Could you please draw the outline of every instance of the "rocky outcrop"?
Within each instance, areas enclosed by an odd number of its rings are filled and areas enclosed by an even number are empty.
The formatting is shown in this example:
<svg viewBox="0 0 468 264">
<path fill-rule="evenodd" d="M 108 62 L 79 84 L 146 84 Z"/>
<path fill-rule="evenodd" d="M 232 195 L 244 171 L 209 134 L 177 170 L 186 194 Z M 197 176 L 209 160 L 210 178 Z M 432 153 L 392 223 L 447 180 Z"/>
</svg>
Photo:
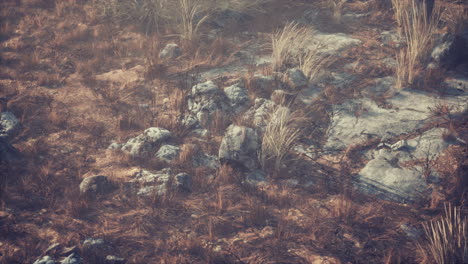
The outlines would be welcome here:
<svg viewBox="0 0 468 264">
<path fill-rule="evenodd" d="M 342 150 L 349 146 L 375 140 L 385 142 L 389 139 L 399 135 L 411 133 L 423 127 L 426 123 L 431 115 L 431 111 L 439 100 L 431 94 L 421 91 L 406 89 L 401 91 L 392 98 L 388 99 L 387 102 L 390 107 L 382 107 L 371 99 L 365 98 L 350 100 L 340 105 L 334 106 L 333 115 L 328 133 L 328 138 L 324 148 L 331 150 Z M 444 97 L 443 102 L 454 111 L 453 113 L 465 111 L 465 106 L 460 102 L 468 99 L 468 95 L 455 97 Z"/>
<path fill-rule="evenodd" d="M 177 174 L 173 177 L 173 181 L 171 183 L 171 179 L 172 171 L 169 169 L 164 169 L 164 170 L 153 172 L 146 170 L 142 170 L 135 175 L 135 179 L 131 182 L 138 184 L 134 187 L 137 187 L 136 191 L 138 195 L 148 196 L 151 195 L 158 195 L 162 196 L 171 188 L 177 191 L 187 192 L 191 191 L 192 178 L 189 174 L 185 173 L 181 173 Z M 168 184 L 173 183 L 170 185 Z"/>
<path fill-rule="evenodd" d="M 439 179 L 436 173 L 429 168 L 422 165 L 406 166 L 405 163 L 416 160 L 427 162 L 435 159 L 446 149 L 452 144 L 443 139 L 443 135 L 447 133 L 446 129 L 438 128 L 434 128 L 414 138 L 406 140 L 402 140 L 390 145 L 388 144 L 380 144 L 377 150 L 370 151 L 369 156 L 370 160 L 360 172 L 358 176 L 357 187 L 366 193 L 375 195 L 382 199 L 402 203 L 410 203 L 426 201 L 430 198 L 431 191 L 429 187 L 431 183 L 438 183 Z"/>
<path fill-rule="evenodd" d="M 228 163 L 243 170 L 254 171 L 260 167 L 257 157 L 257 153 L 259 149 L 259 138 L 256 131 L 251 128 L 234 125 L 230 125 L 227 129 L 221 143 L 218 156 L 221 163 Z"/>
<path fill-rule="evenodd" d="M 147 157 L 154 153 L 158 150 L 157 146 L 164 142 L 171 137 L 171 132 L 163 128 L 153 127 L 146 129 L 143 133 L 138 136 L 134 138 L 129 139 L 126 143 L 121 146 L 122 150 L 127 152 L 131 155 L 135 157 Z"/>
</svg>

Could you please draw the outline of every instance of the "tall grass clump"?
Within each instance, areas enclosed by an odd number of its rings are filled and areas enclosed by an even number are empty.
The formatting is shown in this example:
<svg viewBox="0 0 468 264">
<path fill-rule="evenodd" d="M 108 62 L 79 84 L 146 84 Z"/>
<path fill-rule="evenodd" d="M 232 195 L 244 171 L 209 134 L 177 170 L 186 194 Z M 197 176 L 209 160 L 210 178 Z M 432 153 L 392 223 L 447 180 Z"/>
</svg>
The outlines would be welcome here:
<svg viewBox="0 0 468 264">
<path fill-rule="evenodd" d="M 316 77 L 322 68 L 326 66 L 332 61 L 331 56 L 325 54 L 321 52 L 324 45 L 314 42 L 314 36 L 316 32 L 314 29 L 308 26 L 302 26 L 294 22 L 290 22 L 281 29 L 272 34 L 271 38 L 272 60 L 272 67 L 273 71 L 281 71 L 287 68 L 294 67 L 298 67 L 310 81 Z"/>
<path fill-rule="evenodd" d="M 436 220 L 425 223 L 423 225 L 427 241 L 424 243 L 418 245 L 423 253 L 425 258 L 438 264 L 468 263 L 468 221 L 466 216 L 463 216 L 462 208 L 450 205 L 445 205 L 445 211 L 443 216 Z"/>
<path fill-rule="evenodd" d="M 424 1 L 420 3 L 415 0 L 392 0 L 394 10 L 396 19 L 399 25 L 400 37 L 406 41 L 406 46 L 401 49 L 397 54 L 396 87 L 401 88 L 408 85 L 413 85 L 418 76 L 422 75 L 423 67 L 429 58 L 432 47 L 433 47 L 434 37 L 441 20 L 440 6 L 436 6 L 430 14 Z"/>
<path fill-rule="evenodd" d="M 288 153 L 300 136 L 300 129 L 294 126 L 297 119 L 291 111 L 286 107 L 279 107 L 269 115 L 269 122 L 265 129 L 263 134 L 261 152 L 259 156 L 261 163 L 264 169 L 270 164 L 272 164 L 275 172 L 278 172 L 285 161 Z"/>
<path fill-rule="evenodd" d="M 297 47 L 304 47 L 310 39 L 310 37 L 314 34 L 314 30 L 309 27 L 304 27 L 295 22 L 290 22 L 281 29 L 272 34 L 271 38 L 272 60 L 272 68 L 276 71 L 280 71 L 283 67 L 287 66 L 292 65 L 296 62 L 295 60 Z"/>
</svg>

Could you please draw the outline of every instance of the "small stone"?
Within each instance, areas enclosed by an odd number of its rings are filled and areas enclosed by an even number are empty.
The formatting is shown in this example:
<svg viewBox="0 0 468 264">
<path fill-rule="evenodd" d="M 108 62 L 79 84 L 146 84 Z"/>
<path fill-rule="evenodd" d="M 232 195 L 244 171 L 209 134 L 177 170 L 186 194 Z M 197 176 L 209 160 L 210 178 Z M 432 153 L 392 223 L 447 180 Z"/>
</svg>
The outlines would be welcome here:
<svg viewBox="0 0 468 264">
<path fill-rule="evenodd" d="M 125 264 L 126 262 L 124 258 L 116 257 L 118 256 L 109 255 L 108 256 L 107 255 L 104 263 L 107 264 Z"/>
<path fill-rule="evenodd" d="M 109 181 L 107 177 L 102 175 L 95 175 L 97 176 L 92 176 L 84 178 L 80 184 L 80 193 L 83 195 L 89 195 L 104 194 L 112 190 L 113 188 L 113 184 Z"/>
<path fill-rule="evenodd" d="M 165 46 L 165 47 L 159 54 L 159 58 L 164 59 L 174 59 L 180 56 L 182 53 L 180 48 L 177 44 L 173 43 L 170 43 Z"/>
<path fill-rule="evenodd" d="M 192 179 L 190 175 L 186 173 L 179 173 L 174 177 L 175 179 L 175 184 L 178 189 L 183 191 L 187 191 L 190 192 L 191 190 Z"/>
</svg>

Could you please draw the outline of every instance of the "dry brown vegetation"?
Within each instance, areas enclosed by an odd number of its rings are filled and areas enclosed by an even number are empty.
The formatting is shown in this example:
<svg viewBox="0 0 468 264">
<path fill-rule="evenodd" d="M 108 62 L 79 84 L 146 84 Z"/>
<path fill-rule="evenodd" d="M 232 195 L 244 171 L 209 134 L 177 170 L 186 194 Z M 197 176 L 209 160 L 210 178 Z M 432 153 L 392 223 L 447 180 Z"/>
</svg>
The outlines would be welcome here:
<svg viewBox="0 0 468 264">
<path fill-rule="evenodd" d="M 52 0 L 5 0 L 0 2 L 0 98 L 8 98 L 7 108 L 21 120 L 22 128 L 12 143 L 23 155 L 23 159 L 9 163 L 0 160 L 0 263 L 34 263 L 53 242 L 67 247 L 80 246 L 83 240 L 90 237 L 102 238 L 112 246 L 114 254 L 125 258 L 128 263 L 396 263 L 433 263 L 452 263 L 444 258 L 439 262 L 436 255 L 448 252 L 435 246 L 459 246 L 437 241 L 443 221 L 461 221 L 462 209 L 447 209 L 441 219 L 426 225 L 430 245 L 413 242 L 399 228 L 402 223 L 420 224 L 443 215 L 445 199 L 462 208 L 466 205 L 466 147 L 458 146 L 451 149 L 447 163 L 437 162 L 444 170 L 445 198 L 412 207 L 383 201 L 357 193 L 350 182 L 351 173 L 360 162 L 353 160 L 351 151 L 337 162 L 325 161 L 311 162 L 305 157 L 288 158 L 293 143 L 302 140 L 322 140 L 324 125 L 332 114 L 330 104 L 359 95 L 356 85 L 341 89 L 331 86 L 324 89 L 319 100 L 309 107 L 294 106 L 291 113 L 277 109 L 266 129 L 262 153 L 264 167 L 272 164 L 270 184 L 253 187 L 245 183 L 245 175 L 232 166 L 223 165 L 217 169 L 192 166 L 192 157 L 200 151 L 216 156 L 223 132 L 230 123 L 249 124 L 239 116 L 216 113 L 206 139 L 193 136 L 182 120 L 187 111 L 187 96 L 202 71 L 228 65 L 251 40 L 241 31 L 245 26 L 232 24 L 228 29 L 232 34 L 209 38 L 210 28 L 209 19 L 225 9 L 248 11 L 258 15 L 247 31 L 272 34 L 274 66 L 261 69 L 255 65 L 240 77 L 252 96 L 269 98 L 275 87 L 261 87 L 254 79 L 255 73 L 271 73 L 282 70 L 288 62 L 300 67 L 311 81 L 324 66 L 333 67 L 334 60 L 308 51 L 301 55 L 292 55 L 286 46 L 291 38 L 314 33 L 311 29 L 299 29 L 298 25 L 268 20 L 280 14 L 290 19 L 305 6 L 325 6 L 324 1 L 195 1 L 185 0 L 176 1 Z M 170 164 L 160 160 L 133 158 L 121 151 L 112 152 L 106 149 L 113 140 L 124 142 L 150 126 L 168 128 L 174 136 L 170 141 L 182 146 L 178 158 Z M 163 195 L 139 196 L 127 189 L 128 178 L 142 168 L 157 171 L 168 167 L 177 172 L 187 172 L 193 176 L 192 191 L 183 193 L 170 191 Z M 78 187 L 84 176 L 105 174 L 118 185 L 117 191 L 91 199 L 80 195 Z M 178 43 L 184 52 L 176 60 L 159 59 L 158 54 L 167 43 Z M 466 119 L 450 123 L 455 134 L 467 142 L 468 127 Z M 376 45 L 370 42 L 350 52 L 355 56 L 372 56 Z M 379 75 L 388 69 L 364 68 L 354 69 L 362 75 Z M 334 1 L 337 7 L 331 11 L 336 20 L 340 19 L 344 1 Z M 305 187 L 291 186 L 286 180 L 294 175 Z M 441 105 L 434 109 L 434 115 L 446 115 L 448 110 Z M 466 218 L 462 229 L 455 235 L 457 239 L 465 233 L 464 245 L 466 250 Z M 422 55 L 407 53 L 402 59 L 419 59 Z M 83 256 L 85 263 L 98 263 L 93 256 Z M 122 79 L 112 79 L 111 71 L 115 71 Z M 411 83 L 411 78 L 406 71 L 404 81 Z M 409 39 L 416 32 L 405 31 Z M 458 214 L 446 220 L 448 213 Z M 369 1 L 380 6 L 381 0 Z M 362 5 L 355 8 L 370 8 L 356 0 Z M 177 16 L 170 17 L 175 8 Z"/>
</svg>

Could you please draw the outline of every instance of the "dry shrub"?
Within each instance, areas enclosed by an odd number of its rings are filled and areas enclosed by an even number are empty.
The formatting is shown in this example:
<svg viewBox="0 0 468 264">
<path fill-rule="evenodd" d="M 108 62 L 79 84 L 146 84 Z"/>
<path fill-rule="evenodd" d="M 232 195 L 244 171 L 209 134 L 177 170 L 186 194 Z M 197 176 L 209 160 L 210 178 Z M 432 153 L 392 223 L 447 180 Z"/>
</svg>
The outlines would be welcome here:
<svg viewBox="0 0 468 264">
<path fill-rule="evenodd" d="M 400 89 L 408 85 L 413 85 L 416 79 L 423 74 L 423 68 L 428 59 L 433 46 L 434 36 L 437 30 L 441 20 L 441 10 L 438 4 L 429 15 L 425 2 L 419 3 L 415 0 L 394 0 L 392 1 L 397 22 L 400 26 L 400 34 L 406 41 L 406 47 L 402 48 L 397 54 L 396 84 L 396 88 Z"/>
<path fill-rule="evenodd" d="M 423 225 L 427 240 L 418 244 L 419 247 L 425 259 L 429 259 L 438 264 L 459 263 L 468 263 L 468 220 L 461 207 L 457 207 L 450 204 L 445 205 L 444 215 L 437 219 L 423 224 Z"/>
</svg>

